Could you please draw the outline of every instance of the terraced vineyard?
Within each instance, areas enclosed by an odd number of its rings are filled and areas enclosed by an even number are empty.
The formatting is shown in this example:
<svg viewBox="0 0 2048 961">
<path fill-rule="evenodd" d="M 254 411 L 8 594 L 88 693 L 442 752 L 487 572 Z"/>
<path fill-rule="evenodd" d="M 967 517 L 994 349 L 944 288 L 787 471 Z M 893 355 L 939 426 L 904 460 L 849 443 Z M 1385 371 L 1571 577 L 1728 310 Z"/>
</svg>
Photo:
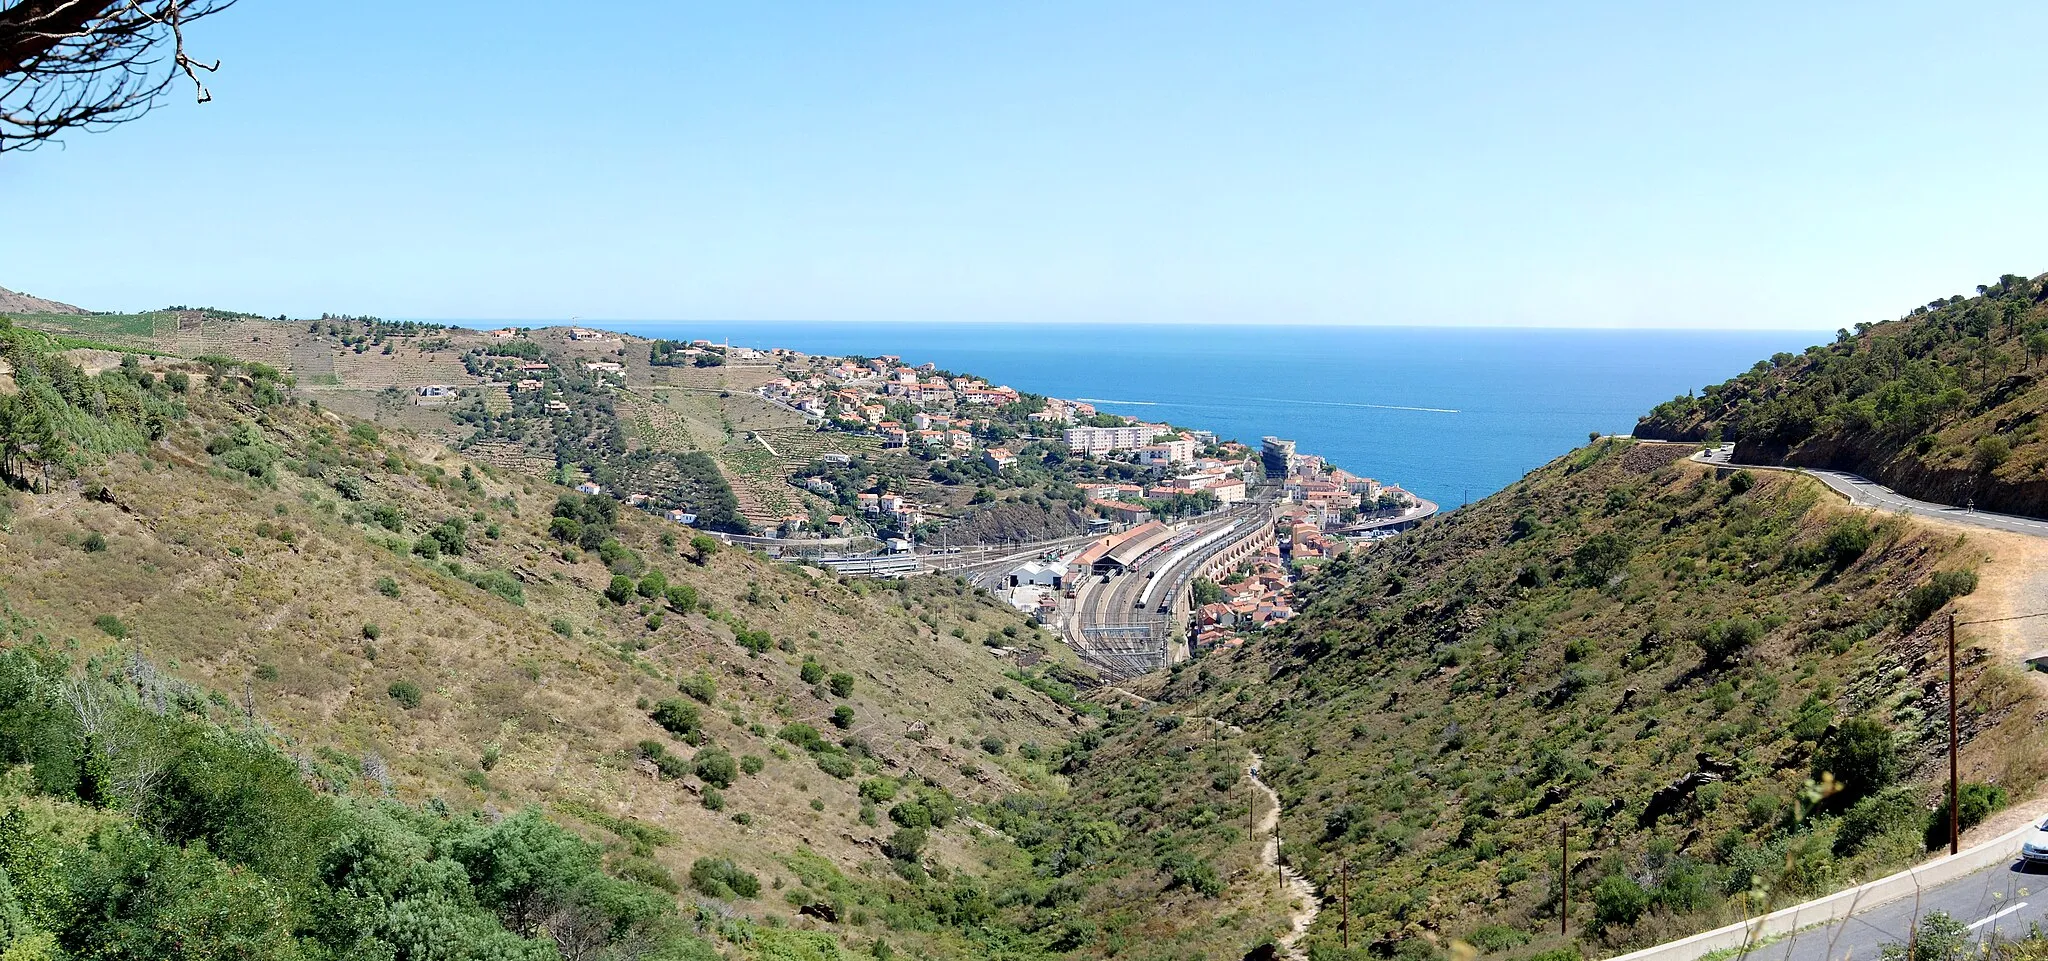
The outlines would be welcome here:
<svg viewBox="0 0 2048 961">
<path fill-rule="evenodd" d="M 740 503 L 740 512 L 751 524 L 762 525 L 805 509 L 801 494 L 787 483 L 788 470 L 784 469 L 781 460 L 753 441 L 747 441 L 744 446 L 734 446 L 718 452 L 715 457 Z"/>
<path fill-rule="evenodd" d="M 184 312 L 178 315 L 174 330 L 166 332 L 160 324 L 158 340 L 170 352 L 185 356 L 222 355 L 261 362 L 282 369 L 290 369 L 295 335 L 303 329 L 294 324 L 246 319 L 220 320 L 195 312 Z"/>
</svg>

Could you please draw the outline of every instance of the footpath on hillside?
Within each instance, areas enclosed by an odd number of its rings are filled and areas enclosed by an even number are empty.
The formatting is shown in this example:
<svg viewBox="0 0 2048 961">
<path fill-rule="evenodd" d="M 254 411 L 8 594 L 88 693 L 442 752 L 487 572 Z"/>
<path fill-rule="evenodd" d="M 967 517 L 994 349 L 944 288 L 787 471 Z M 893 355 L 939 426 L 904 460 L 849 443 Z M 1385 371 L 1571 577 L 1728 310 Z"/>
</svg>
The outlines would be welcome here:
<svg viewBox="0 0 2048 961">
<path fill-rule="evenodd" d="M 1270 872 L 1279 878 L 1282 890 L 1286 897 L 1289 931 L 1277 940 L 1275 955 L 1292 961 L 1307 961 L 1306 952 L 1300 945 L 1320 912 L 1320 894 L 1316 887 L 1297 871 L 1282 861 L 1279 827 L 1282 806 L 1278 793 L 1260 777 L 1263 755 L 1250 751 L 1244 773 L 1253 788 L 1267 799 L 1268 809 L 1256 814 L 1252 837 L 1264 839 L 1260 846 L 1259 860 L 1261 877 Z M 1158 702 L 1111 684 L 1106 690 L 1149 707 L 1162 707 Z M 1242 729 L 1217 718 L 1188 714 L 1189 719 L 1205 722 L 1234 735 L 1243 735 Z M 1259 807 L 1255 800 L 1252 804 L 1255 813 Z"/>
</svg>

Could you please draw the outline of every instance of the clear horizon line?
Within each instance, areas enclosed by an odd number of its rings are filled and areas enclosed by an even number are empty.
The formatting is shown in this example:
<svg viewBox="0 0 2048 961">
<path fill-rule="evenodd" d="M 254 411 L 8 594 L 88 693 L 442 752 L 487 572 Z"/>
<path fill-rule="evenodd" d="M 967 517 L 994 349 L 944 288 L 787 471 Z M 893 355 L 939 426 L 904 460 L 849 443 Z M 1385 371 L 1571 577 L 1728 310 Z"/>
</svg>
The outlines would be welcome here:
<svg viewBox="0 0 2048 961">
<path fill-rule="evenodd" d="M 430 322 L 458 325 L 479 324 L 530 327 L 693 324 L 698 325 L 743 325 L 808 324 L 857 326 L 870 325 L 1052 326 L 1073 327 L 1139 326 L 1184 327 L 1402 329 L 1429 330 L 1507 330 L 1752 333 L 1834 333 L 1827 327 L 1746 327 L 1507 324 L 1438 324 L 1320 321 L 1259 322 L 1199 320 L 952 320 L 900 319 L 862 320 L 840 319 L 697 319 L 687 318 L 631 319 L 570 317 L 550 318 L 393 316 L 391 321 Z"/>
</svg>

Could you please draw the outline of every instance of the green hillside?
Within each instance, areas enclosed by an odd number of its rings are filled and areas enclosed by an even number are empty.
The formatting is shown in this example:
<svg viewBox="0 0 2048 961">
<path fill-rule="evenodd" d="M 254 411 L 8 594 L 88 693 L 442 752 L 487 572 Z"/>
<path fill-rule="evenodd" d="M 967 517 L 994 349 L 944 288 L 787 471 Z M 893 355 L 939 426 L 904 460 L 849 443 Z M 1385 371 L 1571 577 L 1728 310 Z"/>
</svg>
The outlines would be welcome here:
<svg viewBox="0 0 2048 961">
<path fill-rule="evenodd" d="M 1924 499 L 2034 515 L 2048 514 L 2048 442 L 2041 438 L 2039 416 L 2048 405 L 2048 381 L 2042 377 L 2042 361 L 2048 357 L 2048 284 L 2008 274 L 1970 296 L 1943 297 L 1913 309 L 1903 318 L 1840 331 L 1833 343 L 1798 354 L 1781 353 L 1729 381 L 1661 405 L 1644 418 L 1634 432 L 1641 437 L 1735 442 L 1739 461 L 1849 469 Z"/>
<path fill-rule="evenodd" d="M 1329 898 L 1312 937 L 1313 957 L 1339 958 L 1339 861 L 1349 861 L 1354 956 L 1434 957 L 1460 938 L 1487 952 L 1519 957 L 1556 946 L 1559 828 L 1573 836 L 1573 932 L 1592 948 L 1653 943 L 1872 876 L 1921 856 L 1945 718 L 1938 707 L 1935 610 L 1973 586 L 1977 553 L 1966 540 L 1849 510 L 1811 481 L 1785 474 L 1722 476 L 1681 459 L 1692 448 L 1606 440 L 1554 462 L 1498 494 L 1357 559 L 1343 559 L 1307 583 L 1301 615 L 1236 652 L 1182 667 L 1162 687 L 1173 704 L 1244 725 L 1284 803 L 1289 856 Z M 2009 793 L 2029 790 L 2042 776 L 2032 753 L 2001 747 L 2031 725 L 2039 695 L 2016 667 L 1991 666 L 1974 653 L 1962 677 L 1971 774 Z M 1997 791 L 1973 787 L 1970 799 L 1995 799 Z"/>
</svg>

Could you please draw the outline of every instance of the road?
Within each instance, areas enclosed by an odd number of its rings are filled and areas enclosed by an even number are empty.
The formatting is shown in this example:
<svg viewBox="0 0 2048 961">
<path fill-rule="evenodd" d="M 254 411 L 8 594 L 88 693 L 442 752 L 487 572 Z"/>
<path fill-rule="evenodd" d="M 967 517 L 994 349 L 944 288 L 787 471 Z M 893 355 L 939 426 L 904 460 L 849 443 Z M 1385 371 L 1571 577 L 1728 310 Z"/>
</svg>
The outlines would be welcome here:
<svg viewBox="0 0 2048 961">
<path fill-rule="evenodd" d="M 1692 461 L 1716 466 L 1752 469 L 1794 471 L 1812 476 L 1848 498 L 1852 504 L 1938 519 L 1954 523 L 2039 537 L 2048 537 L 2048 520 L 1975 510 L 1967 506 L 1946 505 L 1910 498 L 1876 482 L 1852 473 L 1842 471 L 1762 465 L 1740 464 L 1732 461 L 1734 445 L 1728 444 L 1693 454 Z"/>
<path fill-rule="evenodd" d="M 1931 885 L 1912 896 L 1873 904 L 1842 920 L 1817 926 L 1747 952 L 1757 961 L 1839 961 L 1876 958 L 1885 944 L 1907 941 L 1916 919 L 1938 910 L 1966 923 L 1976 939 L 2024 937 L 2036 922 L 2048 923 L 2048 875 L 2028 874 L 2013 856 L 1946 882 Z M 1815 477 L 1857 505 L 2037 537 L 2048 537 L 2048 523 L 2038 519 L 1978 511 L 1911 498 L 1850 472 L 1735 463 L 1731 444 L 1692 454 L 1692 460 L 1717 467 L 1793 471 Z M 1659 954 L 1664 961 L 1674 961 L 1683 954 Z"/>
<path fill-rule="evenodd" d="M 2002 862 L 1949 882 L 1929 888 L 1920 895 L 1877 905 L 1839 922 L 1813 928 L 1747 953 L 1755 961 L 1876 961 L 1884 944 L 1907 942 L 1915 920 L 1940 910 L 1970 926 L 1974 940 L 1981 943 L 1995 936 L 2006 940 L 2026 936 L 2034 923 L 2048 924 L 2048 874 L 2025 873 L 2015 861 Z"/>
</svg>

